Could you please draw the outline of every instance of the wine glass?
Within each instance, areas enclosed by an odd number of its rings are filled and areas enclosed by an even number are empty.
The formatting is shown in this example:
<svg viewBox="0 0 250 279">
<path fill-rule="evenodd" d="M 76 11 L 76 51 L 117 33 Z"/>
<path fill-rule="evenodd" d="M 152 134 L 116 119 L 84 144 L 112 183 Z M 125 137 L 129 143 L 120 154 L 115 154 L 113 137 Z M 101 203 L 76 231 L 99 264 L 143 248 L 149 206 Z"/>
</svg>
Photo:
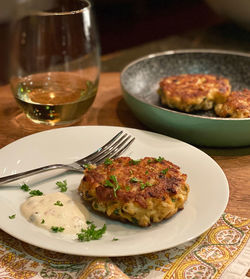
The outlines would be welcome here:
<svg viewBox="0 0 250 279">
<path fill-rule="evenodd" d="M 10 71 L 10 85 L 15 98 L 18 104 L 26 116 L 35 123 L 51 125 L 69 125 L 79 120 L 89 108 L 93 102 L 95 98 L 98 86 L 100 70 L 100 45 L 92 9 L 91 4 L 88 0 L 22 0 L 16 7 L 16 15 L 12 25 L 12 37 Z"/>
</svg>

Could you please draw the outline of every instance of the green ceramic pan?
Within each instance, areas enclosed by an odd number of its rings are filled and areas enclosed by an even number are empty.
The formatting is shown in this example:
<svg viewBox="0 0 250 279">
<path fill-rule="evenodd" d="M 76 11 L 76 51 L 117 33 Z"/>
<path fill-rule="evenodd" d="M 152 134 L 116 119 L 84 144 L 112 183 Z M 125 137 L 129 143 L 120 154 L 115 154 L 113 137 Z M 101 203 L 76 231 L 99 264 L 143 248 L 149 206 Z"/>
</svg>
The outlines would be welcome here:
<svg viewBox="0 0 250 279">
<path fill-rule="evenodd" d="M 160 102 L 159 96 L 156 92 L 158 88 L 160 79 L 166 76 L 187 73 L 200 73 L 213 74 L 229 78 L 233 90 L 240 90 L 244 88 L 250 88 L 250 55 L 244 53 L 213 50 L 180 50 L 178 51 L 169 51 L 161 53 L 152 54 L 132 62 L 124 68 L 121 74 L 121 84 L 123 91 L 125 100 L 137 118 L 152 130 L 172 137 L 177 138 L 194 145 L 213 147 L 229 147 L 250 146 L 250 118 L 244 118 L 240 119 L 232 118 L 222 118 L 216 117 L 213 111 L 203 112 L 198 112 L 194 114 L 181 112 L 163 107 Z"/>
</svg>

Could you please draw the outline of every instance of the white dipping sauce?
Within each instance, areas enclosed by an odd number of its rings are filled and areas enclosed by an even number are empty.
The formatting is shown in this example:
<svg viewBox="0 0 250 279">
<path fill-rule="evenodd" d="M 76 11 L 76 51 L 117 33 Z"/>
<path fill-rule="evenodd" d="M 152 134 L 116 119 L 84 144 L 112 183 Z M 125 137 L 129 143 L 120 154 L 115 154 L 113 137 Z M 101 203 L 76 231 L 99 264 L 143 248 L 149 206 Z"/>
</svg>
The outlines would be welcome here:
<svg viewBox="0 0 250 279">
<path fill-rule="evenodd" d="M 59 192 L 49 194 L 40 196 L 34 196 L 27 199 L 21 206 L 21 211 L 25 218 L 29 221 L 40 227 L 44 228 L 51 231 L 51 227 L 60 227 L 64 228 L 63 233 L 68 234 L 75 234 L 81 232 L 81 229 L 85 229 L 87 226 L 86 221 L 86 217 L 73 200 L 68 197 L 67 195 Z"/>
</svg>

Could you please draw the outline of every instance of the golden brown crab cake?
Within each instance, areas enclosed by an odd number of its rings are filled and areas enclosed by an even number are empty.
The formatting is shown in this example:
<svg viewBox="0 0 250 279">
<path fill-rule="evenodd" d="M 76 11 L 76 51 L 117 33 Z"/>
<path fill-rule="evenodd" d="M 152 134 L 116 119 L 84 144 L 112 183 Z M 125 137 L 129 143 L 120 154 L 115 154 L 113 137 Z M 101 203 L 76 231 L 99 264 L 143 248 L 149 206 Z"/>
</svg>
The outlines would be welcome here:
<svg viewBox="0 0 250 279">
<path fill-rule="evenodd" d="M 189 187 L 186 182 L 187 175 L 180 172 L 180 168 L 176 165 L 168 161 L 161 157 L 158 158 L 146 157 L 140 160 L 134 160 L 128 157 L 121 157 L 116 159 L 107 159 L 103 164 L 93 168 L 87 169 L 79 187 L 79 191 L 83 199 L 91 203 L 93 209 L 102 212 L 111 218 L 126 222 L 128 221 L 143 227 L 149 226 L 152 223 L 159 222 L 174 215 L 177 211 L 183 208 L 189 192 Z"/>
<path fill-rule="evenodd" d="M 250 116 L 250 91 L 249 89 L 245 89 L 242 91 L 233 91 L 227 99 L 223 104 L 217 104 L 215 107 L 215 113 L 220 117 L 244 118 L 249 118 Z"/>
<path fill-rule="evenodd" d="M 216 103 L 220 103 L 224 102 L 231 91 L 231 87 L 228 79 L 225 78 L 207 74 L 184 74 L 180 75 L 172 76 L 167 77 L 160 81 L 160 87 L 158 93 L 161 99 L 161 103 L 171 108 L 186 112 L 189 112 L 197 110 L 208 110 L 213 108 Z"/>
</svg>

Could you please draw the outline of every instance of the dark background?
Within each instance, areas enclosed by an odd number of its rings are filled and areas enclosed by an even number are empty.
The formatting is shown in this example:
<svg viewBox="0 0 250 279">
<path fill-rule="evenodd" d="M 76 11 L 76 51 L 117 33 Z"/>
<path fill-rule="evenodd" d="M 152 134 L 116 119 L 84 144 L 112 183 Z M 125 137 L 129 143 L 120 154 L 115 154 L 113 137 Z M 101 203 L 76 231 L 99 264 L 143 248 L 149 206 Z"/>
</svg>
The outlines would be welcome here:
<svg viewBox="0 0 250 279">
<path fill-rule="evenodd" d="M 102 55 L 128 48 L 144 43 L 164 38 L 173 35 L 181 34 L 191 30 L 205 28 L 219 24 L 224 20 L 214 13 L 203 0 L 93 0 L 93 5 L 100 37 L 101 45 Z M 0 71 L 0 84 L 8 83 L 9 36 L 9 22 L 0 22 L 0 36 L 1 40 L 0 47 L 0 60 L 1 64 Z"/>
<path fill-rule="evenodd" d="M 204 1 L 200 0 L 94 0 L 94 7 L 101 39 L 102 51 L 103 54 L 130 47 L 143 43 L 163 38 L 172 35 L 180 34 L 193 29 L 199 28 L 205 28 L 224 21 L 210 9 Z"/>
</svg>

